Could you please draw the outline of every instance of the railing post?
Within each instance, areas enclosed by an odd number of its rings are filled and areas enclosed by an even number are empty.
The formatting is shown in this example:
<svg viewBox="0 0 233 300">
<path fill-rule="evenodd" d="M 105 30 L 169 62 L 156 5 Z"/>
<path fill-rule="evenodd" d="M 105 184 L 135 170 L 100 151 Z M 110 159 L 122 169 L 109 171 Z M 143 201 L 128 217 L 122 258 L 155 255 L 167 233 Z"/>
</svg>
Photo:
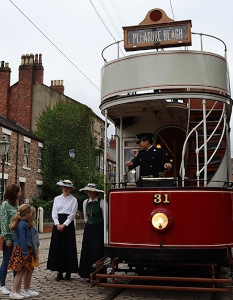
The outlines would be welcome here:
<svg viewBox="0 0 233 300">
<path fill-rule="evenodd" d="M 38 231 L 39 233 L 43 233 L 43 226 L 44 220 L 43 222 L 44 218 L 44 209 L 41 207 L 38 208 L 37 219 L 37 225 Z"/>
<path fill-rule="evenodd" d="M 206 113 L 206 101 L 204 98 L 202 102 L 203 104 L 203 126 L 204 142 L 204 173 L 204 187 L 208 186 L 207 185 L 207 164 L 208 160 L 207 145 L 207 133 L 206 118 L 207 120 Z"/>
</svg>

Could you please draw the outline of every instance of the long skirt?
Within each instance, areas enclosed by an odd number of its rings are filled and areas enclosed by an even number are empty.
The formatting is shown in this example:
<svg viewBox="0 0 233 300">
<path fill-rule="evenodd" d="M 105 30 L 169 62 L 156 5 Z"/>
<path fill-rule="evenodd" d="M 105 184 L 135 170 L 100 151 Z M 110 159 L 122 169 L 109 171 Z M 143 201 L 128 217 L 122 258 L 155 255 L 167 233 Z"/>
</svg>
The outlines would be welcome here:
<svg viewBox="0 0 233 300">
<path fill-rule="evenodd" d="M 49 252 L 47 264 L 47 269 L 50 269 L 52 271 L 57 271 L 61 273 L 65 272 L 70 274 L 78 272 L 78 262 L 77 253 L 76 238 L 75 231 L 74 222 L 72 222 L 63 229 L 65 230 L 61 232 L 57 230 L 57 226 L 54 225 L 53 228 L 51 239 Z M 68 215 L 64 214 L 59 214 L 58 219 L 60 224 L 63 224 L 67 218 Z"/>
<path fill-rule="evenodd" d="M 104 256 L 104 227 L 103 223 L 99 223 L 93 224 L 86 223 L 83 236 L 81 255 L 80 260 L 80 264 L 79 275 L 84 278 L 89 278 L 91 273 L 95 271 L 95 268 L 92 267 L 93 264 Z"/>
</svg>

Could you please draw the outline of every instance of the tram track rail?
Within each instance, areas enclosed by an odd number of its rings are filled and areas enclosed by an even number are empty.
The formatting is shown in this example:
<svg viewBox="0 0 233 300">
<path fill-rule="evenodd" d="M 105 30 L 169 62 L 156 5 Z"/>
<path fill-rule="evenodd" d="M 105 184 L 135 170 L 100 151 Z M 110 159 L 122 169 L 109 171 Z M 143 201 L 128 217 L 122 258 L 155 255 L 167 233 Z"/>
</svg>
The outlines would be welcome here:
<svg viewBox="0 0 233 300">
<path fill-rule="evenodd" d="M 113 300 L 117 298 L 124 290 L 124 288 L 115 288 L 108 296 L 103 299 L 104 300 Z"/>
</svg>

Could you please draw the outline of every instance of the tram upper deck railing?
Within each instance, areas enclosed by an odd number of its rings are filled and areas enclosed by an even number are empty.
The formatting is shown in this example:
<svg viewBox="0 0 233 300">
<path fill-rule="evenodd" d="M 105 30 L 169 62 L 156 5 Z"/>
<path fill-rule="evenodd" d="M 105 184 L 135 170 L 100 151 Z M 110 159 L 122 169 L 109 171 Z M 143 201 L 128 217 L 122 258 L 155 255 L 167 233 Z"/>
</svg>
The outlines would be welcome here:
<svg viewBox="0 0 233 300">
<path fill-rule="evenodd" d="M 197 36 L 199 36 L 199 42 L 195 43 L 196 44 L 200 44 L 196 46 L 183 46 L 181 45 L 180 49 L 182 50 L 186 49 L 185 50 L 189 49 L 202 51 L 210 51 L 206 48 L 208 47 L 212 47 L 213 43 L 212 44 L 213 40 L 218 42 L 222 43 L 223 48 L 220 52 L 220 50 L 218 50 L 219 46 L 213 48 L 215 49 L 214 53 L 218 54 L 222 56 L 227 60 L 227 47 L 224 41 L 219 38 L 212 35 L 207 34 L 199 33 L 192 32 L 192 37 Z M 117 54 L 115 58 L 116 59 L 120 58 L 120 53 L 124 56 L 125 56 L 124 53 L 120 47 L 120 43 L 124 41 L 125 40 L 119 40 L 107 46 L 103 49 L 101 54 L 104 61 L 106 63 L 108 62 L 105 56 L 104 57 L 104 52 L 111 47 L 116 46 L 117 46 Z M 212 39 L 212 41 L 210 44 L 204 44 L 203 36 L 204 37 Z M 168 51 L 170 50 L 165 49 L 161 49 L 161 51 Z M 211 51 L 209 52 L 214 52 L 213 51 L 209 50 Z M 208 46 L 206 47 L 205 47 L 206 45 Z"/>
<path fill-rule="evenodd" d="M 166 49 L 149 50 L 145 51 L 140 50 L 125 56 L 120 46 L 121 41 L 116 42 L 108 46 L 101 52 L 105 63 L 102 68 L 101 85 L 101 110 L 106 108 L 105 103 L 114 98 L 121 97 L 122 103 L 122 97 L 135 93 L 138 95 L 142 93 L 148 94 L 148 92 L 156 90 L 167 91 L 178 91 L 182 90 L 191 91 L 212 91 L 218 94 L 224 94 L 229 96 L 231 94 L 229 74 L 227 59 L 227 48 L 224 42 L 218 38 L 210 35 L 199 33 L 192 33 L 193 39 L 193 45 Z M 107 60 L 107 54 L 115 55 L 115 59 Z M 114 50 L 117 44 L 117 56 L 110 50 Z M 207 44 L 204 37 L 210 39 Z M 169 97 L 163 94 L 166 99 Z M 110 53 L 106 52 L 109 48 Z"/>
</svg>

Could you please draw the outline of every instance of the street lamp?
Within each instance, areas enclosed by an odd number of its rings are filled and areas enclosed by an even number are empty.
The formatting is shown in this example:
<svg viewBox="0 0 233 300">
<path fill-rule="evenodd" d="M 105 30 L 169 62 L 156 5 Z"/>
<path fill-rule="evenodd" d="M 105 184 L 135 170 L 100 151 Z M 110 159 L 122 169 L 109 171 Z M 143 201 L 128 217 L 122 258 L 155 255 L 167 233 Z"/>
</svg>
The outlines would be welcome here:
<svg viewBox="0 0 233 300">
<path fill-rule="evenodd" d="M 10 146 L 10 142 L 6 141 L 6 136 L 2 136 L 2 140 L 0 142 L 0 155 L 2 159 L 2 172 L 1 189 L 1 202 L 3 201 L 4 187 L 4 169 L 6 157 Z"/>
</svg>

